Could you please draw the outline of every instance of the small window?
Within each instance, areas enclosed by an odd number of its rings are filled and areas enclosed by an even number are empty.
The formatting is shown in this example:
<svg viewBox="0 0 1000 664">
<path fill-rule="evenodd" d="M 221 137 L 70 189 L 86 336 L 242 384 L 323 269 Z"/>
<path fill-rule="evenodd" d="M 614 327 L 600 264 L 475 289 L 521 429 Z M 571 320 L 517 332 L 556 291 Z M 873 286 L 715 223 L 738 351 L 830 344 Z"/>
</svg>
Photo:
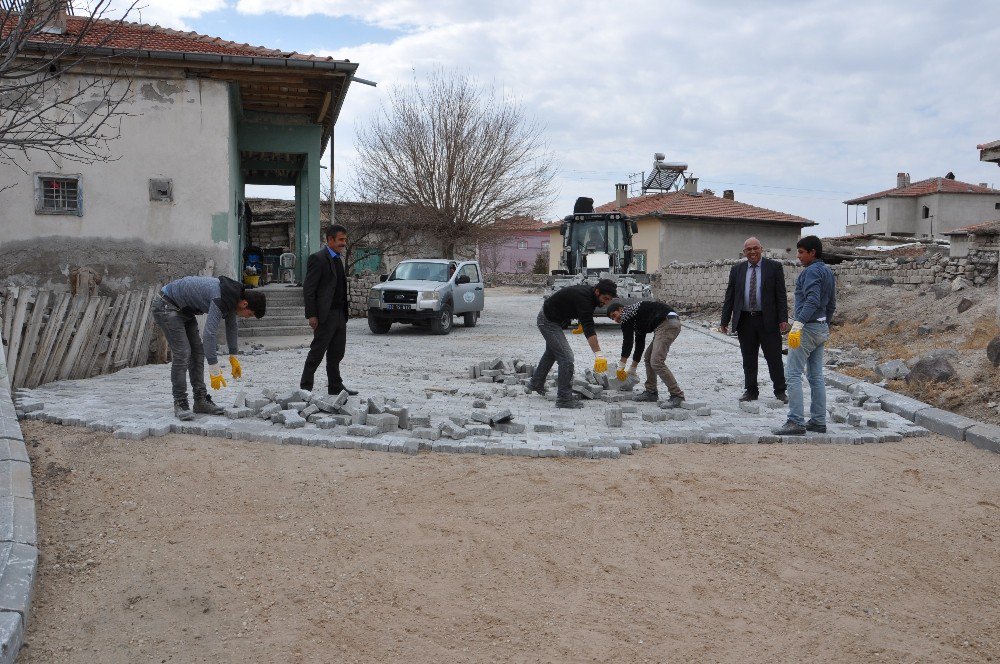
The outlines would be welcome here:
<svg viewBox="0 0 1000 664">
<path fill-rule="evenodd" d="M 541 246 L 542 250 L 549 250 L 550 246 L 550 241 L 546 240 L 547 241 L 542 241 Z"/>
<path fill-rule="evenodd" d="M 527 268 L 527 262 L 522 260 L 518 260 L 520 261 L 517 261 L 516 266 L 518 270 L 526 270 Z"/>
<path fill-rule="evenodd" d="M 876 208 L 875 213 L 876 211 L 876 221 L 880 220 L 880 208 Z"/>
<path fill-rule="evenodd" d="M 1000 210 L 1000 202 L 996 203 L 995 202 L 994 208 L 995 206 L 995 210 Z"/>
<path fill-rule="evenodd" d="M 525 240 L 518 240 L 517 245 L 518 249 L 526 249 L 528 245 L 527 241 Z"/>
<path fill-rule="evenodd" d="M 469 263 L 464 265 L 459 272 L 459 276 L 468 276 L 471 283 L 480 283 L 481 281 L 477 266 L 473 263 Z"/>
<path fill-rule="evenodd" d="M 48 174 L 36 174 L 35 181 L 35 211 L 39 214 L 61 214 L 82 216 L 82 202 L 79 175 L 72 176 Z"/>
<path fill-rule="evenodd" d="M 930 214 L 929 207 L 927 206 L 923 206 L 922 209 L 922 218 L 926 219 L 929 218 Z"/>
<path fill-rule="evenodd" d="M 164 201 L 169 202 L 173 200 L 172 189 L 172 179 L 149 179 L 149 197 L 150 201 Z"/>
</svg>

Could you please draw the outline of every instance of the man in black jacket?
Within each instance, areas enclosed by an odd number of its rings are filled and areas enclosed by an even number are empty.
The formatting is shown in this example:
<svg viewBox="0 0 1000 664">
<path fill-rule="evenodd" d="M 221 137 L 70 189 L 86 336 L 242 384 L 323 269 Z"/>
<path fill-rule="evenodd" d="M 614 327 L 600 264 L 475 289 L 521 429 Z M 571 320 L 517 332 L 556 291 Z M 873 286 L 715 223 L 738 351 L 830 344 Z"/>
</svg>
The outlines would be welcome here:
<svg viewBox="0 0 1000 664">
<path fill-rule="evenodd" d="M 762 257 L 762 246 L 757 238 L 752 237 L 745 240 L 743 252 L 748 261 L 738 263 L 731 269 L 723 309 L 720 330 L 726 334 L 731 319 L 738 336 L 742 357 L 745 380 L 745 391 L 739 401 L 751 401 L 758 399 L 758 353 L 762 348 L 776 397 L 787 404 L 785 375 L 782 360 L 782 347 L 781 334 L 788 329 L 787 296 L 782 266 L 779 262 Z"/>
<path fill-rule="evenodd" d="M 546 344 L 546 348 L 525 391 L 544 394 L 546 378 L 554 363 L 558 362 L 557 392 L 556 407 L 561 408 L 582 408 L 582 404 L 573 397 L 572 382 L 574 371 L 574 356 L 563 331 L 573 319 L 578 320 L 595 356 L 594 370 L 600 373 L 607 371 L 607 361 L 600 348 L 594 325 L 593 313 L 597 306 L 606 306 L 617 294 L 616 284 L 608 279 L 601 279 L 595 287 L 585 283 L 563 288 L 546 299 L 537 318 L 537 324 Z"/>
<path fill-rule="evenodd" d="M 346 390 L 351 396 L 358 393 L 344 386 L 339 365 L 345 354 L 346 342 L 346 325 L 348 317 L 348 297 L 345 266 L 342 259 L 347 243 L 347 230 L 343 225 L 333 224 L 326 229 L 326 246 L 309 256 L 303 290 L 306 317 L 314 333 L 300 381 L 300 388 L 308 390 L 313 390 L 314 374 L 325 354 L 328 380 L 328 394 L 336 394 Z"/>
<path fill-rule="evenodd" d="M 621 380 L 626 380 L 629 373 L 634 376 L 640 356 L 644 359 L 646 374 L 645 388 L 643 393 L 636 397 L 636 401 L 658 401 L 657 378 L 661 379 L 667 387 L 670 395 L 668 406 L 676 408 L 684 404 L 684 393 L 666 363 L 667 353 L 681 330 L 678 314 L 666 304 L 655 301 L 643 301 L 624 306 L 619 302 L 612 303 L 608 308 L 608 315 L 622 326 L 623 346 L 616 376 Z M 625 367 L 634 346 L 635 351 L 630 368 L 626 371 Z M 648 348 L 644 347 L 647 333 L 653 333 L 653 338 Z"/>
</svg>

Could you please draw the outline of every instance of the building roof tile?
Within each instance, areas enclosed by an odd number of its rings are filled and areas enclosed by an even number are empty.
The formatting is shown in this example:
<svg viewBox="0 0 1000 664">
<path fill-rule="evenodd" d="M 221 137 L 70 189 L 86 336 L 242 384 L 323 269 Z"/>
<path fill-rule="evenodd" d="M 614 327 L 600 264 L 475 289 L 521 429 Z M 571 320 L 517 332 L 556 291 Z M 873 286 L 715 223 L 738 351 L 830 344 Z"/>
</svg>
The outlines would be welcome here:
<svg viewBox="0 0 1000 664">
<path fill-rule="evenodd" d="M 967 235 L 971 234 L 986 235 L 995 235 L 1000 234 L 1000 219 L 997 219 L 977 224 L 954 229 L 954 230 L 944 233 L 946 235 Z"/>
<path fill-rule="evenodd" d="M 716 196 L 677 191 L 664 193 L 650 194 L 626 199 L 625 206 L 618 208 L 615 202 L 606 203 L 596 208 L 597 212 L 621 211 L 631 217 L 656 216 L 667 219 L 696 218 L 711 220 L 759 221 L 782 224 L 793 224 L 801 226 L 811 226 L 817 223 L 800 216 L 779 212 Z"/>
<path fill-rule="evenodd" d="M 844 201 L 845 204 L 850 205 L 865 203 L 871 200 L 889 197 L 915 197 L 939 193 L 956 194 L 1000 194 L 1000 190 L 997 190 L 944 177 L 935 177 L 915 182 L 906 186 L 889 189 L 875 193 Z"/>
</svg>

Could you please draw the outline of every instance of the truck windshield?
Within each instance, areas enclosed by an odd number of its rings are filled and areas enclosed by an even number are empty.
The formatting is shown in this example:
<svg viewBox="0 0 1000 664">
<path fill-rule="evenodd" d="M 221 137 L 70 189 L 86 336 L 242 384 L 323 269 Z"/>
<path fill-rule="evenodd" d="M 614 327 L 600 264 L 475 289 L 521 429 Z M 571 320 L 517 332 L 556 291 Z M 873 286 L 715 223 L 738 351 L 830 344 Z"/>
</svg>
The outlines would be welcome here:
<svg viewBox="0 0 1000 664">
<path fill-rule="evenodd" d="M 424 262 L 406 262 L 398 265 L 390 276 L 389 281 L 402 280 L 415 280 L 445 282 L 448 281 L 448 264 L 444 263 Z"/>
</svg>

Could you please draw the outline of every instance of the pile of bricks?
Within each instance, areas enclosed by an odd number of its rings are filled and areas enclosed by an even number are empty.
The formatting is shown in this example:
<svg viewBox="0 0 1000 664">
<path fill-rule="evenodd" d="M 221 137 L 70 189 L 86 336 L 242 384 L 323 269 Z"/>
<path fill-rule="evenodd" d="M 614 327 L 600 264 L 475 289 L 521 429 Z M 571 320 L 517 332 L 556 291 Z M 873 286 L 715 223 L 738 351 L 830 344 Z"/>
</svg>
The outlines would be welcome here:
<svg viewBox="0 0 1000 664">
<path fill-rule="evenodd" d="M 535 367 L 519 359 L 503 359 L 498 357 L 492 360 L 483 361 L 469 366 L 468 377 L 476 382 L 487 383 L 512 384 L 525 384 L 534 371 Z"/>
<path fill-rule="evenodd" d="M 601 400 L 612 403 L 632 400 L 633 396 L 632 391 L 639 381 L 634 375 L 629 375 L 625 381 L 621 381 L 611 372 L 597 373 L 587 368 L 582 378 L 573 378 L 572 390 L 586 400 Z M 495 383 L 507 385 L 527 385 L 536 367 L 519 359 L 506 359 L 498 357 L 492 360 L 482 361 L 469 367 L 468 378 L 481 383 Z M 547 384 L 551 399 L 555 399 L 555 377 L 550 375 Z"/>
</svg>

